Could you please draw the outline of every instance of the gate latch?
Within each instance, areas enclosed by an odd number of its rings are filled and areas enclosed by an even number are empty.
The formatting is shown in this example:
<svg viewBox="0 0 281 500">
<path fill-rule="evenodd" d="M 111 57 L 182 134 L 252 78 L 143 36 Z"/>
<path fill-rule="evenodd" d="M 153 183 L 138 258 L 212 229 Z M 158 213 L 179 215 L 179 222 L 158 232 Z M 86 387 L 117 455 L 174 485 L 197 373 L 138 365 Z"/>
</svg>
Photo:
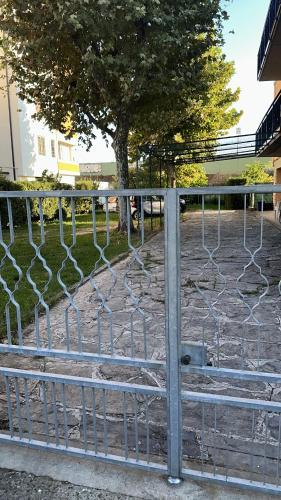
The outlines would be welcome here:
<svg viewBox="0 0 281 500">
<path fill-rule="evenodd" d="M 189 342 L 185 342 L 181 344 L 181 364 L 185 366 L 189 365 L 194 366 L 209 366 L 212 364 L 207 362 L 207 348 L 201 344 L 197 343 Z"/>
</svg>

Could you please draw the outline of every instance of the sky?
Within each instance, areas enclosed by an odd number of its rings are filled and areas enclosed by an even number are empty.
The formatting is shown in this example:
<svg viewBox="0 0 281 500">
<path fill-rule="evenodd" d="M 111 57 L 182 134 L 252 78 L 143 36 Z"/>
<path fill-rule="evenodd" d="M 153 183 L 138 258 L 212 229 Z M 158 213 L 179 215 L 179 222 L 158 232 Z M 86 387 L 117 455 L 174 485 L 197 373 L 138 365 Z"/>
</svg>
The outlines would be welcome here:
<svg viewBox="0 0 281 500">
<path fill-rule="evenodd" d="M 223 49 L 227 59 L 235 62 L 236 72 L 230 84 L 233 89 L 240 87 L 241 91 L 240 100 L 235 105 L 238 110 L 243 110 L 244 112 L 239 124 L 228 132 L 232 135 L 236 135 L 236 130 L 238 126 L 241 130 L 242 134 L 254 133 L 270 105 L 273 100 L 273 82 L 257 82 L 257 56 L 266 17 L 270 0 L 230 0 L 228 3 L 223 0 L 229 15 L 229 20 L 225 23 L 224 30 L 224 35 L 225 43 Z M 90 163 L 115 161 L 114 153 L 111 147 L 106 147 L 105 141 L 102 139 L 101 134 L 97 132 L 97 138 L 92 149 L 88 153 L 82 146 L 78 150 L 77 158 L 79 163 L 88 162 Z"/>
</svg>

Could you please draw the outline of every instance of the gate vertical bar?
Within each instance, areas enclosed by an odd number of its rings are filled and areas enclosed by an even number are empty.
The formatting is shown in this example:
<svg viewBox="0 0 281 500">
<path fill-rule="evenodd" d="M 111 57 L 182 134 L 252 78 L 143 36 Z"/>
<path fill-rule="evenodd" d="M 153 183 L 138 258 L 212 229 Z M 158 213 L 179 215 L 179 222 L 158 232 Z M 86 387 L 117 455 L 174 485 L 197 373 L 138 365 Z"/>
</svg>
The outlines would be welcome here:
<svg viewBox="0 0 281 500">
<path fill-rule="evenodd" d="M 166 304 L 165 308 L 166 318 L 166 345 L 167 367 L 167 396 L 168 428 L 168 464 L 169 480 L 170 484 L 176 484 L 180 483 L 181 471 L 182 440 L 181 438 L 181 390 L 180 349 L 181 316 L 180 305 L 180 231 L 179 222 L 180 218 L 178 194 L 176 189 L 168 189 L 165 201 L 165 271 L 166 293 Z"/>
</svg>

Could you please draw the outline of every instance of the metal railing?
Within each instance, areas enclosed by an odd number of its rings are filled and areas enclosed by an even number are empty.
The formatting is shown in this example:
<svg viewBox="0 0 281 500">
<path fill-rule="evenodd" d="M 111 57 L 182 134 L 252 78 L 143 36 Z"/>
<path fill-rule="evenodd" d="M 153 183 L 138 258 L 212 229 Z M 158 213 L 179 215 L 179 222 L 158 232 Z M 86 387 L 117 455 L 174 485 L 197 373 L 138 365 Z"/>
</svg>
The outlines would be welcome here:
<svg viewBox="0 0 281 500">
<path fill-rule="evenodd" d="M 280 132 L 281 128 L 281 92 L 279 92 L 268 110 L 259 127 L 256 134 L 256 153 L 259 154 L 274 137 Z"/>
<path fill-rule="evenodd" d="M 280 185 L 130 191 L 14 192 L 0 193 L 0 312 L 1 316 L 0 367 L 1 407 L 0 442 L 53 451 L 158 472 L 169 476 L 172 484 L 188 477 L 271 492 L 281 493 L 281 405 L 280 400 L 281 366 L 280 311 L 281 294 L 280 231 L 278 224 L 267 220 L 265 209 L 267 197 L 275 193 L 281 195 Z M 155 224 L 153 231 L 144 214 L 152 196 L 158 196 L 164 208 L 164 230 Z M 118 215 L 110 210 L 110 198 L 115 195 L 127 203 L 127 234 L 117 231 Z M 51 200 L 56 201 L 58 210 L 53 221 L 45 222 Z M 77 214 L 77 199 L 89 200 L 87 215 Z M 139 197 L 139 213 L 132 223 L 131 198 Z M 260 211 L 248 210 L 249 194 L 255 194 Z M 180 214 L 180 198 L 187 201 L 187 212 Z M 188 202 L 198 195 L 200 202 L 195 208 Z M 240 199 L 240 210 L 233 210 L 231 202 Z M 105 198 L 104 209 L 98 207 L 99 197 Z"/>
<path fill-rule="evenodd" d="M 262 69 L 271 38 L 274 27 L 280 13 L 281 4 L 281 0 L 271 0 L 266 20 L 259 50 L 258 55 L 258 77 Z"/>
<path fill-rule="evenodd" d="M 139 147 L 140 154 L 153 158 L 157 158 L 161 160 L 175 165 L 179 165 L 185 163 L 201 163 L 251 157 L 255 156 L 256 150 L 256 134 L 249 134 L 245 135 L 217 137 L 182 143 L 173 143 L 165 145 L 158 145 L 150 144 Z"/>
</svg>

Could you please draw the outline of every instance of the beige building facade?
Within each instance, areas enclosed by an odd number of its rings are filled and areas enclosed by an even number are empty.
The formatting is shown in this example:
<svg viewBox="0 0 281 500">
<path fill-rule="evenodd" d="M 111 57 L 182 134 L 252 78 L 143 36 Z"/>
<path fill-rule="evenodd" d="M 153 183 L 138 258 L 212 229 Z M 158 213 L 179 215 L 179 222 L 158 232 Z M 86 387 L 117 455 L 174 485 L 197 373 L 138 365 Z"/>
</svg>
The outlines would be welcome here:
<svg viewBox="0 0 281 500">
<path fill-rule="evenodd" d="M 76 177 L 80 175 L 79 165 L 76 159 L 77 139 L 67 140 L 60 132 L 50 130 L 44 123 L 33 118 L 36 111 L 35 105 L 27 103 L 19 99 L 15 85 L 9 85 L 10 75 L 7 67 L 0 71 L 0 173 L 10 180 L 34 180 L 41 177 L 43 170 L 55 175 L 59 174 L 62 181 L 74 185 Z"/>
</svg>

